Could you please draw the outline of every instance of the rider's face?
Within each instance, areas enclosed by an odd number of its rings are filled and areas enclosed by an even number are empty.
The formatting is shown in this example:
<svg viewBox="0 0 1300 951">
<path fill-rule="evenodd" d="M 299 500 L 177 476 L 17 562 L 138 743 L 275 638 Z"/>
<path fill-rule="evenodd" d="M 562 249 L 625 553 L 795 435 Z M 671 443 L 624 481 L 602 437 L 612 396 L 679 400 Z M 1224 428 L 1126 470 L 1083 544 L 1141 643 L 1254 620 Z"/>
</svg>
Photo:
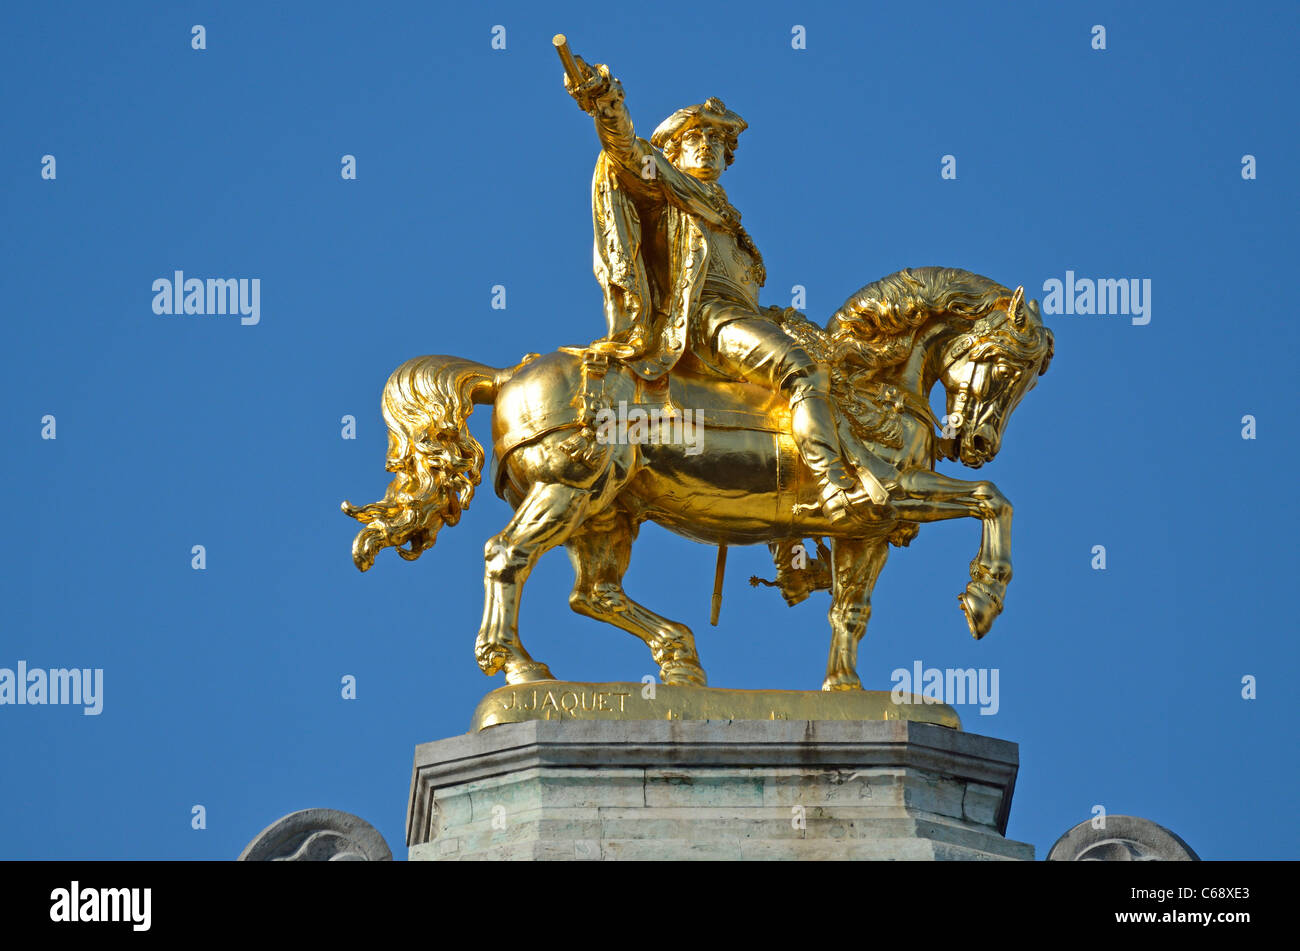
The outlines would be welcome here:
<svg viewBox="0 0 1300 951">
<path fill-rule="evenodd" d="M 725 168 L 725 137 L 721 130 L 707 126 L 697 126 L 688 130 L 681 136 L 679 153 L 673 163 L 678 169 L 697 178 L 707 181 L 716 180 Z"/>
</svg>

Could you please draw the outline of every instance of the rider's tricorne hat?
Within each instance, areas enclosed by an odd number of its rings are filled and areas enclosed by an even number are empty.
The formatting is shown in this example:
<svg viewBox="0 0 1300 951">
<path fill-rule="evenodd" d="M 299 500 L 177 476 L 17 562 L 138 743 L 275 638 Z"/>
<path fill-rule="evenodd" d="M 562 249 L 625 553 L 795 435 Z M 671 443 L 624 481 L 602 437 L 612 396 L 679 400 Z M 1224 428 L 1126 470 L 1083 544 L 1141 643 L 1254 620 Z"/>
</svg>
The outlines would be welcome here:
<svg viewBox="0 0 1300 951">
<path fill-rule="evenodd" d="M 722 129 L 728 137 L 728 153 L 734 150 L 739 134 L 747 128 L 747 123 L 737 114 L 727 109 L 721 99 L 712 96 L 706 102 L 679 109 L 661 123 L 655 130 L 651 138 L 651 144 L 660 149 L 689 129 L 701 125 L 708 125 Z"/>
</svg>

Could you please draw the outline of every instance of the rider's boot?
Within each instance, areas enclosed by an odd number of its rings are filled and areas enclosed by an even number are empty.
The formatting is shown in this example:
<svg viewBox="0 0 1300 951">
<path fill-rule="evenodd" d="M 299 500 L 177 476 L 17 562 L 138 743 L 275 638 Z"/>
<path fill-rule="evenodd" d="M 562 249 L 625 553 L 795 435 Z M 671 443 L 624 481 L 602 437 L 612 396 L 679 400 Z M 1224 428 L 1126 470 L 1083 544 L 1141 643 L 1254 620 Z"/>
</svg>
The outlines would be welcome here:
<svg viewBox="0 0 1300 951">
<path fill-rule="evenodd" d="M 906 493 L 900 484 L 900 470 L 880 457 L 847 428 L 839 428 L 837 432 L 840 438 L 844 458 L 851 461 L 867 491 L 873 500 L 878 501 L 882 495 L 891 500 L 904 497 Z"/>
<path fill-rule="evenodd" d="M 847 521 L 862 523 L 878 521 L 883 515 L 889 500 L 889 492 L 870 471 L 865 471 L 861 480 L 845 463 L 828 397 L 829 379 L 824 368 L 813 366 L 800 371 L 787 379 L 784 387 L 790 398 L 793 437 L 804 461 L 818 479 L 823 510 L 832 523 L 841 524 Z"/>
</svg>

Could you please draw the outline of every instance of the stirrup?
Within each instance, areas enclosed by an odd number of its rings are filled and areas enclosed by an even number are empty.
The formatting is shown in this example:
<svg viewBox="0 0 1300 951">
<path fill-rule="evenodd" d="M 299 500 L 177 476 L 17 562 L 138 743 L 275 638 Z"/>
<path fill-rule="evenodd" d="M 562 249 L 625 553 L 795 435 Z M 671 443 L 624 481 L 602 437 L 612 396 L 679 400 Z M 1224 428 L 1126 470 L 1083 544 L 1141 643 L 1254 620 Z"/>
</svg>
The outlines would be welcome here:
<svg viewBox="0 0 1300 951">
<path fill-rule="evenodd" d="M 833 524 L 855 523 L 860 524 L 876 523 L 885 519 L 889 507 L 888 503 L 878 504 L 862 485 L 847 489 L 831 483 L 822 494 L 822 508 Z"/>
</svg>

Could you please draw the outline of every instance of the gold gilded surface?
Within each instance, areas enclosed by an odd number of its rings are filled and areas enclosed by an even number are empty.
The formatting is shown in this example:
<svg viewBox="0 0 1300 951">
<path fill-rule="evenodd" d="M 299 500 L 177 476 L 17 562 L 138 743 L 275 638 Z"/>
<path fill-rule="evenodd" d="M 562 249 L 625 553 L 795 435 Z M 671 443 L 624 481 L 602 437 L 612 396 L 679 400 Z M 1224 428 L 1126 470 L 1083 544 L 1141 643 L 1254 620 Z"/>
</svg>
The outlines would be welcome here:
<svg viewBox="0 0 1300 951">
<path fill-rule="evenodd" d="M 471 721 L 470 733 L 500 724 L 537 720 L 839 720 L 860 721 L 903 720 L 935 724 L 961 730 L 961 719 L 952 707 L 910 695 L 905 703 L 895 703 L 889 691 L 845 691 L 743 690 L 685 686 L 655 685 L 652 691 L 641 682 L 579 683 L 553 681 L 502 686 L 486 695 L 479 704 Z"/>
<path fill-rule="evenodd" d="M 1012 413 L 1047 368 L 1055 346 L 1035 300 L 994 280 L 954 267 L 911 267 L 867 284 L 848 297 L 822 326 L 794 308 L 759 305 L 767 274 L 761 253 L 719 180 L 736 156 L 746 120 L 716 97 L 675 111 L 646 140 L 635 132 L 621 84 L 604 64 L 588 65 L 556 37 L 566 90 L 591 119 L 600 148 L 591 187 L 595 277 L 604 295 L 605 334 L 585 346 L 561 346 L 502 369 L 448 354 L 415 357 L 395 369 L 383 392 L 391 483 L 381 501 L 342 509 L 363 524 L 353 543 L 353 560 L 365 572 L 385 547 L 412 561 L 433 546 L 442 528 L 456 525 L 479 487 L 489 455 L 466 424 L 476 404 L 492 411 L 491 486 L 515 514 L 484 546 L 484 611 L 473 653 L 482 671 L 518 686 L 556 679 L 549 666 L 526 651 L 520 631 L 520 600 L 528 576 L 542 554 L 563 545 L 575 571 L 570 607 L 641 639 L 673 693 L 707 684 L 693 631 L 631 598 L 622 585 L 640 525 L 652 521 L 689 540 L 720 546 L 767 544 L 781 594 L 791 606 L 824 589 L 830 592 L 830 645 L 823 690 L 857 693 L 858 648 L 871 614 L 871 596 L 892 547 L 907 546 L 926 522 L 971 518 L 981 525 L 980 543 L 957 601 L 972 636 L 983 638 L 1001 612 L 1011 577 L 1011 504 L 991 481 L 959 479 L 934 470 L 941 458 L 976 469 L 998 455 Z M 849 209 L 864 199 L 827 184 L 826 200 Z M 947 407 L 941 421 L 930 407 L 931 393 L 941 389 Z"/>
</svg>

